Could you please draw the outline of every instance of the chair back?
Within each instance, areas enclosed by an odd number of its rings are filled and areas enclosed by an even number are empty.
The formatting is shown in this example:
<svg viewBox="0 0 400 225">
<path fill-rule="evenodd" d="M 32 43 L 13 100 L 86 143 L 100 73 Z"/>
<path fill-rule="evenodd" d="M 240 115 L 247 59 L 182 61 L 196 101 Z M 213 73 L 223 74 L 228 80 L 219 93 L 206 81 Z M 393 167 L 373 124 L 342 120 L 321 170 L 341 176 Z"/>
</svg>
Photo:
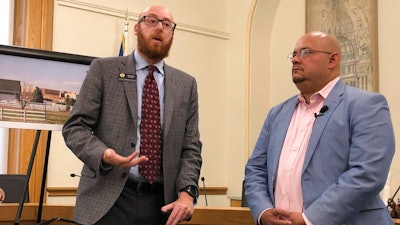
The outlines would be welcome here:
<svg viewBox="0 0 400 225">
<path fill-rule="evenodd" d="M 18 174 L 0 174 L 0 187 L 4 192 L 3 202 L 6 203 L 19 203 L 21 199 L 21 197 L 24 193 L 24 185 L 26 177 L 26 175 Z M 28 189 L 24 199 L 24 202 L 29 202 L 29 192 Z"/>
</svg>

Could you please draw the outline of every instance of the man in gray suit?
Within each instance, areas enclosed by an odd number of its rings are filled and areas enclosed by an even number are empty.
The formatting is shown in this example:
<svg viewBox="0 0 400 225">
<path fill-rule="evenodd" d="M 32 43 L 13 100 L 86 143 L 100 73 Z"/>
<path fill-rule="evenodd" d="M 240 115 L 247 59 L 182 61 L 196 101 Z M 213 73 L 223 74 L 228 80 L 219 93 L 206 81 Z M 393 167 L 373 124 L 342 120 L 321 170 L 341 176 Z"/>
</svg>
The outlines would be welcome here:
<svg viewBox="0 0 400 225">
<path fill-rule="evenodd" d="M 306 34 L 298 40 L 293 51 L 288 57 L 292 63 L 292 80 L 300 91 L 300 94 L 289 99 L 271 109 L 266 119 L 252 155 L 248 160 L 245 171 L 245 189 L 247 200 L 255 221 L 262 225 L 343 225 L 388 225 L 393 223 L 385 206 L 379 195 L 384 186 L 395 150 L 394 134 L 388 105 L 384 96 L 345 85 L 340 79 L 340 68 L 341 48 L 335 36 L 320 32 L 312 32 Z"/>
<path fill-rule="evenodd" d="M 161 6 L 150 6 L 142 12 L 134 29 L 138 41 L 136 50 L 130 56 L 99 59 L 95 59 L 91 65 L 71 114 L 63 128 L 63 134 L 66 144 L 84 164 L 81 174 L 74 216 L 75 221 L 82 224 L 155 225 L 163 224 L 172 225 L 191 218 L 198 195 L 198 181 L 202 162 L 201 153 L 202 144 L 199 138 L 198 121 L 198 97 L 196 80 L 186 73 L 165 64 L 163 60 L 168 54 L 171 46 L 176 25 L 169 10 Z M 161 162 L 155 167 L 160 167 L 160 174 L 154 176 L 155 180 L 149 180 L 143 176 L 140 167 L 153 160 L 152 156 L 141 154 L 141 139 L 144 139 L 140 128 L 144 118 L 142 110 L 144 106 L 142 98 L 146 78 L 149 73 L 148 65 L 154 66 L 154 79 L 157 84 L 159 103 Z"/>
</svg>

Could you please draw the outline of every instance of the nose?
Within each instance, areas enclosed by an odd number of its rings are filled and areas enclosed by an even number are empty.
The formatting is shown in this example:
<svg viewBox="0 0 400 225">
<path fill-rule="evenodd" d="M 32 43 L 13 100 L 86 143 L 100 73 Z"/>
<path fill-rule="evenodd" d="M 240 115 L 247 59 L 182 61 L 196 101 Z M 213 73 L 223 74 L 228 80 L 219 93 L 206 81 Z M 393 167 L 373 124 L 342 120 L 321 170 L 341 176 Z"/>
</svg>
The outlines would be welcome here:
<svg viewBox="0 0 400 225">
<path fill-rule="evenodd" d="M 300 57 L 297 53 L 291 60 L 292 64 L 294 64 L 299 63 Z"/>
<path fill-rule="evenodd" d="M 155 27 L 156 27 L 156 30 L 163 30 L 163 26 L 162 21 L 158 21 L 158 22 Z"/>
</svg>

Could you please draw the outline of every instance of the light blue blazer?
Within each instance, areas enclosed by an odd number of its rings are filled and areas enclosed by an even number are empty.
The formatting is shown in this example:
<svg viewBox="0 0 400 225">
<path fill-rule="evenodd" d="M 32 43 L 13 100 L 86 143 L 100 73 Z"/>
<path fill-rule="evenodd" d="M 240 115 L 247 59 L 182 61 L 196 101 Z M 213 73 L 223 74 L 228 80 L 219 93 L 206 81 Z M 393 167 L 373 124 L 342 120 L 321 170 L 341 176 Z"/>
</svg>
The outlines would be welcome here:
<svg viewBox="0 0 400 225">
<path fill-rule="evenodd" d="M 388 225 L 393 223 L 385 205 L 378 195 L 385 184 L 395 150 L 394 134 L 388 105 L 384 96 L 379 94 L 365 91 L 345 85 L 342 81 L 339 81 L 325 100 L 325 104 L 328 108 L 324 115 L 316 118 L 308 146 L 303 167 L 301 182 L 304 204 L 304 212 L 307 218 L 315 225 Z M 265 209 L 274 207 L 274 191 L 279 158 L 289 124 L 298 101 L 296 95 L 286 101 L 272 108 L 267 116 L 254 150 L 245 167 L 245 192 L 247 200 L 255 221 Z"/>
</svg>

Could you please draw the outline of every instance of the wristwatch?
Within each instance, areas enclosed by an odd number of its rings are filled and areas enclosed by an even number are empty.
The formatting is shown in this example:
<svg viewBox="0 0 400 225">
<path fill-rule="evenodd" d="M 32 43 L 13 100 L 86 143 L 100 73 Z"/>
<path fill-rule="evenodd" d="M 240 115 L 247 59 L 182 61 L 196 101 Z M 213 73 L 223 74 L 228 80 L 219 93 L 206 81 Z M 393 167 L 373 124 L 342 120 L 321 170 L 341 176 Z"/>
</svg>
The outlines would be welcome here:
<svg viewBox="0 0 400 225">
<path fill-rule="evenodd" d="M 193 185 L 190 185 L 181 190 L 181 192 L 184 191 L 188 193 L 189 195 L 195 199 L 197 199 L 197 198 L 199 195 L 199 191 L 197 187 Z"/>
</svg>

